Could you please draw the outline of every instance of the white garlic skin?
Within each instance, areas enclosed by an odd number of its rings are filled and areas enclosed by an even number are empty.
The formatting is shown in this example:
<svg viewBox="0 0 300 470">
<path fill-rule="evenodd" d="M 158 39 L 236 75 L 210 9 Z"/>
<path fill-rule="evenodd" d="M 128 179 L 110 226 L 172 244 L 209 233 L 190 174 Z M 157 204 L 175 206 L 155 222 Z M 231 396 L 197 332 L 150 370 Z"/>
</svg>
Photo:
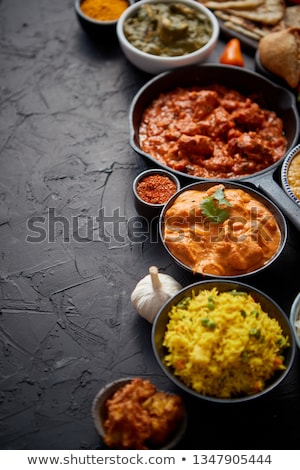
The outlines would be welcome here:
<svg viewBox="0 0 300 470">
<path fill-rule="evenodd" d="M 159 273 L 157 267 L 149 267 L 149 274 L 139 281 L 131 295 L 131 300 L 132 304 L 141 316 L 151 323 L 153 323 L 155 317 L 159 310 L 165 302 L 182 288 L 181 284 L 177 282 L 174 278 L 166 274 Z"/>
</svg>

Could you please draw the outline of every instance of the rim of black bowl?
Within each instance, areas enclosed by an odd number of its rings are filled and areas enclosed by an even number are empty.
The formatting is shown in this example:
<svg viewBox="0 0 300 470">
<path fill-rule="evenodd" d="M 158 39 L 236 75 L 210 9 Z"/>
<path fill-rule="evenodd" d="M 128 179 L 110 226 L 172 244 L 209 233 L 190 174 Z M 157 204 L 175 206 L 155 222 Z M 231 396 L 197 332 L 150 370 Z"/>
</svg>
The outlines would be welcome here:
<svg viewBox="0 0 300 470">
<path fill-rule="evenodd" d="M 136 176 L 133 182 L 133 191 L 136 198 L 142 203 L 150 207 L 157 208 L 162 208 L 164 207 L 166 203 L 161 203 L 153 204 L 155 203 L 150 203 L 142 199 L 138 194 L 137 190 L 137 186 L 138 182 L 145 178 L 147 176 L 153 174 L 161 174 L 166 176 L 170 178 L 175 183 L 177 188 L 175 193 L 174 194 L 174 195 L 179 191 L 181 186 L 180 183 L 179 179 L 174 174 L 167 170 L 157 168 L 155 169 L 148 169 L 143 171 Z"/>
<path fill-rule="evenodd" d="M 300 320 L 300 291 L 295 298 L 292 304 L 290 314 L 290 320 L 295 337 L 295 340 L 298 347 L 300 350 L 300 339 L 297 334 L 296 331 L 295 321 Z"/>
<path fill-rule="evenodd" d="M 161 73 L 148 80 L 136 93 L 131 102 L 129 110 L 129 142 L 133 150 L 142 157 L 160 167 L 168 170 L 191 181 L 209 181 L 211 178 L 200 177 L 174 169 L 158 161 L 150 154 L 142 150 L 139 141 L 138 130 L 140 121 L 136 116 L 139 105 L 143 111 L 160 92 L 166 92 L 178 86 L 184 86 L 186 87 L 195 85 L 204 86 L 210 81 L 203 80 L 204 74 L 209 76 L 208 80 L 212 79 L 216 82 L 223 83 L 225 78 L 225 86 L 229 86 L 233 75 L 238 83 L 231 86 L 246 94 L 250 94 L 257 90 L 262 90 L 267 102 L 268 108 L 275 110 L 283 120 L 283 114 L 288 121 L 293 122 L 294 134 L 287 133 L 288 127 L 284 128 L 288 139 L 288 145 L 285 153 L 281 159 L 262 170 L 249 175 L 238 176 L 226 179 L 226 181 L 252 181 L 267 173 L 271 173 L 277 169 L 282 163 L 286 155 L 298 142 L 300 130 L 300 120 L 297 108 L 296 97 L 291 91 L 257 72 L 229 65 L 212 63 L 202 63 L 204 64 L 189 65 Z M 273 105 L 272 100 L 275 97 L 281 108 Z"/>
<path fill-rule="evenodd" d="M 287 238 L 287 222 L 282 212 L 273 201 L 255 189 L 244 184 L 229 180 L 208 180 L 204 181 L 200 181 L 192 183 L 182 188 L 170 198 L 161 211 L 159 219 L 159 235 L 162 243 L 167 252 L 177 264 L 186 270 L 196 275 L 214 279 L 218 278 L 220 279 L 227 280 L 247 277 L 247 278 L 258 273 L 267 268 L 280 256 L 286 244 Z M 264 204 L 272 213 L 279 227 L 281 234 L 280 246 L 276 252 L 269 260 L 269 261 L 262 266 L 250 272 L 233 275 L 213 275 L 213 274 L 197 272 L 193 273 L 192 268 L 177 259 L 175 255 L 170 250 L 164 241 L 163 230 L 164 217 L 166 212 L 180 194 L 186 191 L 200 186 L 204 188 L 213 186 L 218 184 L 224 184 L 225 187 L 240 189 L 251 194 L 255 198 Z"/>
<path fill-rule="evenodd" d="M 296 155 L 300 154 L 300 144 L 299 144 L 290 151 L 285 158 L 281 169 L 281 178 L 283 187 L 285 191 L 288 195 L 296 204 L 300 205 L 300 201 L 297 197 L 293 192 L 288 182 L 288 173 L 289 167 L 293 159 Z"/>
<path fill-rule="evenodd" d="M 92 23 L 96 25 L 105 25 L 109 26 L 116 25 L 119 19 L 119 16 L 117 19 L 113 20 L 98 20 L 91 17 L 87 15 L 82 11 L 81 6 L 84 0 L 74 0 L 74 3 L 75 9 L 79 16 L 80 16 L 87 21 Z M 127 0 L 128 6 L 127 8 L 132 5 L 133 5 L 137 2 L 133 0 Z"/>
<path fill-rule="evenodd" d="M 261 398 L 278 386 L 286 377 L 292 368 L 296 352 L 296 341 L 290 321 L 282 309 L 270 296 L 258 289 L 243 282 L 219 279 L 215 280 L 200 281 L 185 287 L 170 298 L 159 310 L 154 320 L 152 328 L 151 337 L 152 346 L 155 357 L 159 365 L 168 378 L 181 389 L 187 393 L 201 399 L 212 402 L 221 403 L 239 403 Z M 169 309 L 173 303 L 177 303 L 184 297 L 186 292 L 190 290 L 196 290 L 198 286 L 205 288 L 219 287 L 220 291 L 237 290 L 243 290 L 253 295 L 254 299 L 262 304 L 262 308 L 265 310 L 264 304 L 268 304 L 272 306 L 274 318 L 281 318 L 280 325 L 284 324 L 284 333 L 289 335 L 290 347 L 286 355 L 286 369 L 281 371 L 277 371 L 275 379 L 270 379 L 267 383 L 266 387 L 260 392 L 245 396 L 229 398 L 223 398 L 210 396 L 201 394 L 188 387 L 173 374 L 171 368 L 167 366 L 163 363 L 163 358 L 165 351 L 162 345 L 163 333 L 158 335 L 157 330 L 158 324 L 161 320 L 163 313 L 165 317 L 163 321 L 165 328 L 167 324 L 168 314 Z M 160 353 L 157 347 L 157 340 L 160 344 Z M 224 289 L 220 288 L 223 284 Z"/>
</svg>

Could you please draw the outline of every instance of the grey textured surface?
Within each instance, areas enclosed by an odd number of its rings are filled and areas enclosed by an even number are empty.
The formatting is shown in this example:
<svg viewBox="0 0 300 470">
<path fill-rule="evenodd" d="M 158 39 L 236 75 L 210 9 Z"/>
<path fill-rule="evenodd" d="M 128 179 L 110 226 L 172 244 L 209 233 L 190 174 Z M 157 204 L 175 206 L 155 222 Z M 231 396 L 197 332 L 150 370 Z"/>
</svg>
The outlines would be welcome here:
<svg viewBox="0 0 300 470">
<path fill-rule="evenodd" d="M 136 233 L 137 214 L 134 209 L 131 186 L 134 176 L 146 166 L 132 151 L 128 142 L 128 109 L 133 96 L 149 77 L 132 67 L 123 57 L 117 44 L 94 44 L 81 29 L 76 19 L 72 0 L 1 0 L 0 5 L 0 127 L 0 346 L 0 444 L 1 449 L 96 449 L 105 448 L 94 428 L 91 418 L 91 403 L 99 388 L 111 380 L 134 375 L 148 377 L 161 388 L 174 391 L 175 387 L 164 377 L 154 358 L 151 346 L 151 327 L 132 310 L 130 295 L 137 281 L 147 273 L 149 265 L 154 264 L 186 286 L 195 279 L 174 265 L 162 248 L 155 232 Z M 285 383 L 275 392 L 256 403 L 227 408 L 184 397 L 190 411 L 188 432 L 181 445 L 182 449 L 221 448 L 293 448 L 299 444 L 299 429 L 294 418 L 300 410 L 299 354 Z M 299 290 L 299 276 L 294 276 L 299 270 L 299 234 L 290 226 L 288 245 L 281 260 L 265 274 L 252 278 L 249 282 L 270 294 L 288 313 L 293 299 Z M 246 56 L 246 67 L 254 69 L 253 58 Z M 217 60 L 222 46 L 221 42 L 210 60 Z M 107 220 L 104 226 L 98 220 L 102 209 Z M 111 222 L 113 217 L 119 216 L 119 224 Z"/>
</svg>

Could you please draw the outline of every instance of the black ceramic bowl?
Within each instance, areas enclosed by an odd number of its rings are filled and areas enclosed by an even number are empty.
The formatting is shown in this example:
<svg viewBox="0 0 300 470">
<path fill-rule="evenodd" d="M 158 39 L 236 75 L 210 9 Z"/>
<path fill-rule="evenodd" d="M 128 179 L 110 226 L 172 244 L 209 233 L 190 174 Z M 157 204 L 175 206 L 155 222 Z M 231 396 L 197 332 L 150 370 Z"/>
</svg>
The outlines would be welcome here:
<svg viewBox="0 0 300 470">
<path fill-rule="evenodd" d="M 286 153 L 280 160 L 267 168 L 250 176 L 237 178 L 228 178 L 231 180 L 246 181 L 254 185 L 261 190 L 276 203 L 300 231 L 300 218 L 293 203 L 282 188 L 277 184 L 274 178 L 275 172 L 288 152 L 298 143 L 300 131 L 300 125 L 295 96 L 287 89 L 278 85 L 259 74 L 242 68 L 218 64 L 202 64 L 202 65 L 186 67 L 172 71 L 163 73 L 149 80 L 136 94 L 132 101 L 129 112 L 130 144 L 135 152 L 143 159 L 161 168 L 166 169 L 190 182 L 207 180 L 207 178 L 202 178 L 173 169 L 159 162 L 149 154 L 142 150 L 139 139 L 139 130 L 144 111 L 159 94 L 170 91 L 178 87 L 204 86 L 216 83 L 235 89 L 246 95 L 259 92 L 261 93 L 268 109 L 273 110 L 282 119 L 287 143 Z"/>
<path fill-rule="evenodd" d="M 139 134 L 140 124 L 145 110 L 154 99 L 158 97 L 160 93 L 164 93 L 174 89 L 179 86 L 188 88 L 194 86 L 204 86 L 216 83 L 235 89 L 246 95 L 259 92 L 261 93 L 268 109 L 273 110 L 283 121 L 285 135 L 287 139 L 287 146 L 286 153 L 296 145 L 299 137 L 300 126 L 295 97 L 289 90 L 279 86 L 257 73 L 238 67 L 224 65 L 206 64 L 196 66 L 186 67 L 172 71 L 163 73 L 155 77 L 146 83 L 137 93 L 133 99 L 130 108 L 129 114 L 130 136 L 130 143 L 133 149 L 142 157 L 161 167 L 185 177 L 193 181 L 197 181 L 206 179 L 172 169 L 160 163 L 149 154 L 142 150 L 139 139 Z M 264 174 L 278 166 L 283 159 L 260 172 Z M 248 179 L 259 174 L 255 173 L 249 177 L 237 178 L 233 178 L 239 180 Z"/>
<path fill-rule="evenodd" d="M 105 433 L 104 423 L 107 417 L 106 401 L 111 398 L 116 391 L 123 387 L 127 384 L 131 382 L 135 377 L 129 377 L 125 378 L 119 379 L 107 384 L 98 392 L 93 401 L 92 406 L 92 418 L 96 429 L 99 435 L 104 439 Z M 187 415 L 184 409 L 184 417 L 177 430 L 170 435 L 170 439 L 164 445 L 161 450 L 173 449 L 181 440 L 186 430 L 187 424 Z"/>
<path fill-rule="evenodd" d="M 183 188 L 173 196 L 164 207 L 161 213 L 159 221 L 159 232 L 162 243 L 166 250 L 172 258 L 178 265 L 194 274 L 201 274 L 206 278 L 221 278 L 225 279 L 236 278 L 243 278 L 251 276 L 260 272 L 271 266 L 280 255 L 285 247 L 287 236 L 287 227 L 285 219 L 283 215 L 276 205 L 269 199 L 254 189 L 249 187 L 244 184 L 240 183 L 225 181 L 221 181 L 225 189 L 238 189 L 243 191 L 262 204 L 269 210 L 276 221 L 281 234 L 279 246 L 275 254 L 264 264 L 260 267 L 247 272 L 241 271 L 234 275 L 225 275 L 208 273 L 208 272 L 203 273 L 195 272 L 191 266 L 176 257 L 172 252 L 166 243 L 164 235 L 165 228 L 169 223 L 166 214 L 168 210 L 172 207 L 178 196 L 183 194 L 187 191 L 191 190 L 206 191 L 211 187 L 219 184 L 221 182 L 212 180 L 189 184 Z M 268 243 L 268 236 L 263 227 L 263 220 L 260 226 L 260 222 L 255 220 L 255 212 L 256 214 L 255 204 L 251 209 L 252 225 L 254 230 L 261 226 L 262 230 L 262 234 L 264 238 L 264 243 Z M 183 232 L 180 231 L 180 224 L 174 227 L 174 235 L 178 240 L 180 245 L 180 238 Z M 228 235 L 231 241 L 238 247 L 239 242 L 239 237 L 232 236 Z M 220 240 L 215 241 L 216 245 L 220 242 L 220 247 L 224 239 L 220 227 Z M 244 224 L 245 220 L 235 216 L 240 222 Z M 255 231 L 252 236 L 257 236 Z M 192 226 L 190 230 L 195 230 Z M 205 253 L 203 257 L 205 260 Z"/>
<path fill-rule="evenodd" d="M 81 6 L 84 0 L 75 0 L 74 7 L 76 16 L 81 26 L 86 33 L 94 39 L 102 39 L 108 41 L 115 37 L 116 40 L 116 29 L 117 23 L 119 18 L 109 21 L 104 21 L 96 20 L 88 16 L 82 11 Z M 128 0 L 128 7 L 136 2 L 133 0 Z"/>
<path fill-rule="evenodd" d="M 296 347 L 293 332 L 288 318 L 277 304 L 269 297 L 259 290 L 241 282 L 230 282 L 223 280 L 209 280 L 196 283 L 186 287 L 173 296 L 160 310 L 155 318 L 152 330 L 152 345 L 155 356 L 161 368 L 168 378 L 180 388 L 189 394 L 209 401 L 223 403 L 230 403 L 243 402 L 259 398 L 277 387 L 285 379 L 291 368 L 294 360 Z M 266 384 L 262 391 L 245 396 L 238 396 L 231 398 L 222 398 L 200 394 L 193 389 L 185 385 L 174 373 L 173 369 L 166 364 L 164 358 L 166 354 L 166 348 L 162 345 L 169 320 L 169 313 L 173 305 L 176 305 L 186 297 L 196 295 L 202 290 L 210 290 L 215 287 L 221 292 L 234 290 L 248 293 L 253 297 L 254 301 L 259 302 L 263 310 L 267 313 L 269 317 L 276 319 L 282 328 L 283 335 L 288 337 L 290 346 L 286 349 L 284 365 L 287 367 L 283 370 L 278 370 Z"/>
<path fill-rule="evenodd" d="M 156 218 L 158 218 L 161 212 L 167 201 L 163 203 L 153 203 L 147 202 L 141 198 L 137 190 L 139 183 L 145 178 L 149 176 L 158 175 L 164 176 L 174 182 L 176 186 L 176 193 L 180 188 L 180 183 L 178 179 L 175 175 L 168 171 L 161 169 L 147 169 L 135 177 L 133 184 L 133 189 L 134 201 L 137 212 L 142 216 L 149 220 Z"/>
<path fill-rule="evenodd" d="M 288 86 L 284 79 L 273 73 L 267 69 L 263 66 L 260 60 L 259 51 L 257 50 L 255 54 L 255 70 L 259 73 L 261 74 L 268 79 L 276 83 L 281 86 L 288 88 Z"/>
</svg>

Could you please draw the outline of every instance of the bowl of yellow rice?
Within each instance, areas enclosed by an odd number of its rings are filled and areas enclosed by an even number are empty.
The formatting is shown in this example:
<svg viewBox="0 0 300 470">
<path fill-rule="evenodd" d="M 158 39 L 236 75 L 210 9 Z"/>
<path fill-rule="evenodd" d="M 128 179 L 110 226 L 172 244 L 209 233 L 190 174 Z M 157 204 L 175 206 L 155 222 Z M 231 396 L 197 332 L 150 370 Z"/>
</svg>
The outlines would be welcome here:
<svg viewBox="0 0 300 470">
<path fill-rule="evenodd" d="M 271 391 L 281 383 L 289 372 L 294 360 L 296 348 L 295 338 L 288 318 L 280 307 L 268 296 L 256 288 L 240 282 L 229 282 L 225 280 L 208 280 L 195 283 L 182 289 L 164 304 L 155 318 L 152 329 L 152 345 L 155 356 L 164 373 L 178 386 L 185 391 L 197 397 L 216 402 L 239 402 L 254 399 Z"/>
</svg>

